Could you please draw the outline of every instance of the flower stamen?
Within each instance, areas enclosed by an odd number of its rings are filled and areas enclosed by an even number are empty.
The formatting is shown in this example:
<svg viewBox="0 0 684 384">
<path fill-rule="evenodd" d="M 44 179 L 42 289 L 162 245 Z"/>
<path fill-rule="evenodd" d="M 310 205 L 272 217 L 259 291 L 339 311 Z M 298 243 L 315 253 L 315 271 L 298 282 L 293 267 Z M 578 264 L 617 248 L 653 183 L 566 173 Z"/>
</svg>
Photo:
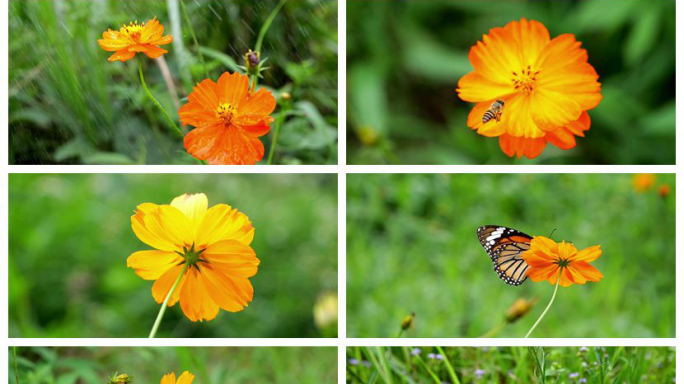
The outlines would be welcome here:
<svg viewBox="0 0 684 384">
<path fill-rule="evenodd" d="M 145 26 L 145 22 L 139 23 L 136 21 L 129 24 L 130 25 L 125 25 L 120 28 L 120 32 L 134 40 L 136 40 L 140 38 L 142 30 Z"/>
<path fill-rule="evenodd" d="M 529 94 L 533 92 L 536 86 L 537 76 L 541 71 L 532 71 L 531 65 L 529 65 L 521 71 L 521 75 L 514 71 L 511 72 L 514 76 L 511 80 L 514 85 L 515 90 L 520 91 L 526 94 Z"/>
<path fill-rule="evenodd" d="M 216 110 L 216 117 L 224 120 L 226 124 L 230 123 L 231 120 L 237 111 L 237 110 L 234 106 L 229 103 L 223 103 L 219 105 L 219 106 Z"/>
</svg>

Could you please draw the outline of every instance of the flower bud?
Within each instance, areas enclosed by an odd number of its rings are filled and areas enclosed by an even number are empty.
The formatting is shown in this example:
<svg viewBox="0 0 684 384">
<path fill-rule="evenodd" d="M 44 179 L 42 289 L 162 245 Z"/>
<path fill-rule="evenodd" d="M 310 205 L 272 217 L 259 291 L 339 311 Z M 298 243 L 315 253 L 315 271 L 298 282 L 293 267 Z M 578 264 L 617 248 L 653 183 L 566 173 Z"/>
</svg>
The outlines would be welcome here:
<svg viewBox="0 0 684 384">
<path fill-rule="evenodd" d="M 409 329 L 413 326 L 413 322 L 415 318 L 415 312 L 413 312 L 409 315 L 408 315 L 402 320 L 401 327 L 402 330 L 405 331 Z"/>
<path fill-rule="evenodd" d="M 246 69 L 247 67 L 247 72 L 251 74 L 256 74 L 259 66 L 260 60 L 260 53 L 250 50 L 244 55 L 245 65 Z"/>
<path fill-rule="evenodd" d="M 505 315 L 505 319 L 507 323 L 513 323 L 529 313 L 532 308 L 537 301 L 537 299 L 528 300 L 521 298 L 515 301 L 511 307 L 507 310 Z"/>
</svg>

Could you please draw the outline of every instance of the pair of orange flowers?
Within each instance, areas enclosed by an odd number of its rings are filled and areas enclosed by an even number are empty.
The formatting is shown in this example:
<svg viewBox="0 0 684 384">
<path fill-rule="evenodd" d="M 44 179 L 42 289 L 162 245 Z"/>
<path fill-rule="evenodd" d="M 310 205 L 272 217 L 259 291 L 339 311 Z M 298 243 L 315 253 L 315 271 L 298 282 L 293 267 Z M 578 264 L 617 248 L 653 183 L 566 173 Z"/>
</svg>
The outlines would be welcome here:
<svg viewBox="0 0 684 384">
<path fill-rule="evenodd" d="M 254 164 L 264 157 L 264 146 L 258 138 L 267 134 L 274 119 L 270 115 L 277 105 L 274 96 L 263 87 L 257 91 L 250 89 L 248 76 L 237 73 L 224 72 L 216 82 L 206 78 L 195 87 L 188 97 L 189 102 L 181 107 L 178 112 L 182 125 L 195 127 L 184 137 L 184 146 L 189 154 L 210 164 Z M 145 23 L 132 23 L 123 26 L 118 30 L 108 29 L 98 43 L 103 50 L 115 52 L 108 60 L 124 62 L 131 59 L 138 53 L 143 53 L 154 60 L 169 52 L 158 46 L 170 44 L 174 38 L 170 35 L 163 36 L 164 28 L 155 18 Z"/>
</svg>

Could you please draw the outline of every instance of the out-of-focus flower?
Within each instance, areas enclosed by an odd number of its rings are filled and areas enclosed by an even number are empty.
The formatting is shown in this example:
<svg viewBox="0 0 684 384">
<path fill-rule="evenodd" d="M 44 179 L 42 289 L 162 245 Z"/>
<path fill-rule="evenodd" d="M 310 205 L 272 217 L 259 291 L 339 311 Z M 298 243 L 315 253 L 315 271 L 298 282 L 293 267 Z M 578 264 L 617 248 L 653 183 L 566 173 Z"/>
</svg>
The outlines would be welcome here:
<svg viewBox="0 0 684 384">
<path fill-rule="evenodd" d="M 474 373 L 475 373 L 476 377 L 478 380 L 482 379 L 482 378 L 486 372 L 485 370 L 480 369 L 476 369 Z"/>
<path fill-rule="evenodd" d="M 542 236 L 535 236 L 530 243 L 530 249 L 522 254 L 521 256 L 530 267 L 527 273 L 531 280 L 537 282 L 546 280 L 552 285 L 558 284 L 564 288 L 573 284 L 584 284 L 588 281 L 598 282 L 604 276 L 594 267 L 589 263 L 600 257 L 602 252 L 599 245 L 594 246 L 578 251 L 574 244 L 563 241 L 559 243 Z"/>
<path fill-rule="evenodd" d="M 173 41 L 173 36 L 169 35 L 163 36 L 164 28 L 155 18 L 141 24 L 137 22 L 122 26 L 118 31 L 109 29 L 103 33 L 103 38 L 98 40 L 99 46 L 106 51 L 115 52 L 108 60 L 125 62 L 131 59 L 139 52 L 143 53 L 149 57 L 155 59 L 168 52 L 158 46 L 169 44 Z"/>
<path fill-rule="evenodd" d="M 362 143 L 367 146 L 372 146 L 378 143 L 380 139 L 379 133 L 373 127 L 367 126 L 362 126 L 356 130 L 357 136 Z"/>
<path fill-rule="evenodd" d="M 634 174 L 632 182 L 633 182 L 633 187 L 637 193 L 638 192 L 642 193 L 651 189 L 654 185 L 656 181 L 656 174 L 645 174 Z"/>
<path fill-rule="evenodd" d="M 359 365 L 360 361 L 357 359 L 352 358 L 348 359 L 348 364 L 356 366 L 357 365 Z"/>
<path fill-rule="evenodd" d="M 421 354 L 421 352 L 422 352 L 420 348 L 413 348 L 410 353 L 412 356 L 416 356 Z"/>
<path fill-rule="evenodd" d="M 551 39 L 547 28 L 541 22 L 523 19 L 519 21 L 512 21 L 502 28 L 494 28 L 470 49 L 469 58 L 474 70 L 460 79 L 457 91 L 461 100 L 477 103 L 468 116 L 467 125 L 481 135 L 488 137 L 499 137 L 500 148 L 509 156 L 533 158 L 540 155 L 548 142 L 566 151 L 576 146 L 575 136 L 583 136 L 590 126 L 590 120 L 587 111 L 596 107 L 602 99 L 601 88 L 596 71 L 588 62 L 588 55 L 572 34 L 564 34 Z M 492 108 L 497 100 L 503 101 L 503 108 Z M 485 113 L 491 109 L 493 118 L 485 119 Z"/>
<path fill-rule="evenodd" d="M 161 380 L 161 384 L 191 384 L 196 376 L 187 371 L 185 371 L 179 376 L 177 381 L 174 372 L 164 375 Z"/>
<path fill-rule="evenodd" d="M 443 355 L 440 354 L 430 353 L 426 356 L 428 356 L 428 358 L 438 360 L 442 360 L 444 359 Z"/>
<path fill-rule="evenodd" d="M 666 198 L 670 193 L 670 189 L 669 185 L 665 184 L 661 184 L 658 188 L 658 192 L 659 194 L 662 198 Z"/>
<path fill-rule="evenodd" d="M 530 312 L 534 305 L 537 301 L 537 299 L 527 300 L 523 298 L 518 298 L 513 304 L 506 312 L 505 316 L 506 322 L 511 323 L 515 322 Z"/>
<path fill-rule="evenodd" d="M 587 378 L 581 378 L 579 381 L 579 383 L 587 383 L 588 379 L 587 381 Z"/>
<path fill-rule="evenodd" d="M 259 262 L 254 251 L 250 246 L 254 236 L 254 227 L 247 216 L 225 204 L 218 204 L 208 209 L 208 200 L 205 194 L 186 194 L 176 197 L 169 206 L 146 203 L 139 205 L 131 218 L 132 228 L 138 239 L 155 249 L 135 252 L 127 260 L 127 266 L 133 268 L 138 275 L 146 280 L 157 280 L 152 287 L 152 294 L 157 303 L 162 303 L 179 277 L 183 273 L 167 305 L 172 306 L 179 301 L 183 312 L 191 321 L 212 320 L 217 316 L 220 308 L 230 312 L 242 311 L 253 298 L 254 291 L 249 278 L 257 273 Z"/>
<path fill-rule="evenodd" d="M 328 292 L 319 295 L 314 306 L 314 323 L 320 330 L 337 324 L 338 320 L 338 298 L 336 293 Z"/>
<path fill-rule="evenodd" d="M 225 72 L 216 83 L 207 78 L 194 87 L 188 98 L 188 102 L 177 111 L 184 126 L 190 125 L 196 127 L 185 136 L 184 143 L 187 152 L 198 159 L 206 161 L 210 164 L 254 164 L 264 157 L 264 146 L 258 138 L 267 134 L 274 119 L 270 115 L 276 107 L 276 101 L 273 95 L 263 87 L 253 93 L 249 89 L 249 77 L 238 73 Z"/>
</svg>

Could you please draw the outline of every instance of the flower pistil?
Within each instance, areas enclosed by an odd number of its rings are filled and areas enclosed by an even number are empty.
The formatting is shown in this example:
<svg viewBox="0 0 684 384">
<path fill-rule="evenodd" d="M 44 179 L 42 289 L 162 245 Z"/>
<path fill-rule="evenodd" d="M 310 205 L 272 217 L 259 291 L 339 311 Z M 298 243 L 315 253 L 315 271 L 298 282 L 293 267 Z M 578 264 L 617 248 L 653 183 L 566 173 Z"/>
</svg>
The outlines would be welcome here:
<svg viewBox="0 0 684 384">
<path fill-rule="evenodd" d="M 216 110 L 216 117 L 224 120 L 226 124 L 230 123 L 234 115 L 236 114 L 237 110 L 234 106 L 229 103 L 223 103 L 219 105 L 219 106 Z"/>
<path fill-rule="evenodd" d="M 541 72 L 539 71 L 532 72 L 531 66 L 528 64 L 527 68 L 522 70 L 520 75 L 514 71 L 511 72 L 514 76 L 511 80 L 513 84 L 516 91 L 520 91 L 528 95 L 533 92 L 537 81 L 537 75 Z"/>
</svg>

